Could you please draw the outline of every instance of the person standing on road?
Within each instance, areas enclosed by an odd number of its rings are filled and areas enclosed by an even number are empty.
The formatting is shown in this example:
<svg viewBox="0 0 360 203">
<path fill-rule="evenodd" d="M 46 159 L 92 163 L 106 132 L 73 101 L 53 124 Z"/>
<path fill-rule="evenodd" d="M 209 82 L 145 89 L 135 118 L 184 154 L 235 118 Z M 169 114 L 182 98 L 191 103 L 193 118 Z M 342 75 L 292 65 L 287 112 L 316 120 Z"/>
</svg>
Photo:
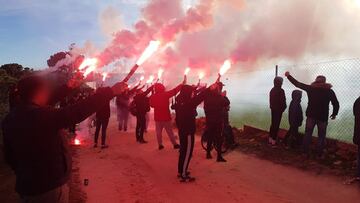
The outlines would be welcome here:
<svg viewBox="0 0 360 203">
<path fill-rule="evenodd" d="M 110 116 L 110 101 L 104 105 L 103 106 L 103 107 L 96 112 L 96 127 L 94 139 L 94 147 L 95 149 L 98 145 L 98 139 L 100 131 L 101 129 L 101 148 L 103 149 L 108 148 L 108 145 L 106 145 L 106 134 Z"/>
<path fill-rule="evenodd" d="M 124 130 L 126 133 L 127 129 L 129 113 L 129 96 L 126 92 L 116 97 L 116 101 L 117 111 L 118 129 L 120 131 Z"/>
<path fill-rule="evenodd" d="M 271 89 L 270 94 L 270 99 L 271 119 L 271 123 L 269 135 L 269 144 L 275 147 L 278 136 L 279 129 L 282 117 L 282 115 L 286 108 L 286 99 L 284 90 L 282 89 L 283 79 L 284 78 L 279 77 L 275 77 L 274 82 L 274 87 Z"/>
<path fill-rule="evenodd" d="M 318 134 L 317 155 L 321 157 L 325 146 L 326 132 L 328 123 L 329 113 L 329 104 L 331 103 L 333 107 L 333 111 L 330 117 L 333 121 L 335 119 L 338 113 L 339 109 L 339 103 L 335 93 L 332 89 L 332 85 L 326 82 L 326 77 L 321 75 L 317 76 L 314 82 L 310 85 L 305 84 L 298 81 L 287 72 L 286 71 L 285 75 L 292 84 L 301 89 L 307 92 L 308 98 L 308 106 L 306 111 L 307 121 L 306 119 L 305 135 L 303 143 L 304 152 L 309 155 L 309 149 L 312 139 L 313 131 L 316 125 L 318 128 Z"/>
<path fill-rule="evenodd" d="M 206 159 L 212 159 L 211 152 L 213 143 L 217 152 L 217 162 L 226 162 L 222 155 L 222 145 L 224 141 L 223 131 L 224 125 L 224 114 L 228 105 L 229 107 L 229 101 L 225 99 L 221 93 L 223 85 L 222 83 L 219 83 L 210 87 L 210 91 L 205 95 L 204 102 L 204 108 L 206 120 L 206 133 L 208 141 L 207 144 L 207 152 Z"/>
<path fill-rule="evenodd" d="M 136 117 L 136 141 L 143 144 L 148 142 L 144 140 L 144 134 L 146 127 L 146 115 L 150 110 L 150 104 L 149 99 L 147 95 L 153 90 L 153 86 L 150 86 L 144 93 L 141 89 L 137 91 L 139 92 L 138 93 L 134 98 L 130 106 L 132 112 Z"/>
<path fill-rule="evenodd" d="M 179 95 L 176 98 L 176 102 L 174 107 L 176 114 L 176 122 L 178 129 L 180 141 L 180 151 L 178 165 L 178 176 L 182 182 L 190 181 L 194 181 L 196 179 L 192 177 L 188 171 L 188 167 L 192 156 L 194 145 L 194 137 L 196 130 L 196 119 L 197 113 L 196 109 L 199 104 L 203 101 L 205 94 L 207 90 L 203 90 L 202 92 L 197 95 L 194 95 L 195 88 L 189 85 L 184 85 L 181 90 Z"/>
<path fill-rule="evenodd" d="M 36 75 L 32 75 L 19 80 L 18 87 L 19 98 L 20 103 L 6 116 L 2 123 L 4 144 L 4 153 L 6 161 L 14 171 L 16 176 L 16 185 L 15 189 L 20 195 L 22 202 L 42 202 L 65 203 L 69 202 L 69 189 L 67 185 L 70 176 L 71 168 L 71 156 L 66 137 L 63 133 L 62 129 L 74 124 L 82 121 L 95 112 L 112 99 L 116 95 L 122 93 L 128 86 L 124 83 L 118 83 L 111 88 L 104 88 L 98 91 L 92 96 L 73 105 L 63 108 L 56 108 L 49 106 L 49 98 L 51 93 L 50 86 L 44 78 Z"/>
<path fill-rule="evenodd" d="M 169 91 L 166 91 L 164 85 L 160 83 L 156 83 L 154 86 L 155 92 L 150 98 L 150 106 L 155 109 L 154 110 L 154 116 L 155 124 L 157 139 L 160 151 L 164 148 L 162 141 L 162 132 L 165 127 L 165 129 L 174 147 L 174 149 L 179 149 L 180 145 L 176 142 L 175 136 L 173 132 L 173 128 L 171 120 L 171 116 L 169 107 L 170 105 L 169 99 L 174 96 L 181 90 L 182 84 L 177 86 L 177 87 Z"/>
<path fill-rule="evenodd" d="M 353 108 L 353 112 L 355 119 L 354 132 L 353 139 L 353 143 L 357 145 L 358 149 L 357 164 L 357 173 L 355 179 L 356 181 L 360 181 L 360 96 L 355 102 Z"/>
</svg>

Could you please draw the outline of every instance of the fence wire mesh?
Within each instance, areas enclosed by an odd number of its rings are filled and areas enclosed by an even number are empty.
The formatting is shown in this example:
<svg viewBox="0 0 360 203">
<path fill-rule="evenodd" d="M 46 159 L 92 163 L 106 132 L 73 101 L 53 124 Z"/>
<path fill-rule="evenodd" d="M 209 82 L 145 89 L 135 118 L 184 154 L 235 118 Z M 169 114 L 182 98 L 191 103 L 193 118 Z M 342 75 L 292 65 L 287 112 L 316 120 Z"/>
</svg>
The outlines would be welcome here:
<svg viewBox="0 0 360 203">
<path fill-rule="evenodd" d="M 327 82 L 332 84 L 340 104 L 340 110 L 336 120 L 329 120 L 327 135 L 328 137 L 351 143 L 352 141 L 354 118 L 352 111 L 353 104 L 360 95 L 360 74 L 358 73 L 360 65 L 360 58 L 353 58 L 355 59 L 338 60 L 315 63 L 288 65 L 278 65 L 279 76 L 283 76 L 286 71 L 290 71 L 293 76 L 300 81 L 309 84 L 314 81 L 317 75 L 323 75 L 327 77 Z M 236 82 L 229 82 L 228 86 L 232 91 L 229 92 L 229 96 L 232 100 L 231 120 L 232 124 L 239 127 L 245 124 L 260 128 L 268 131 L 270 123 L 269 92 L 273 85 L 273 80 L 275 73 L 275 67 L 263 70 L 234 72 L 229 76 L 229 80 Z M 286 93 L 288 106 L 291 99 L 291 92 L 296 89 L 288 80 L 284 78 L 284 83 L 283 87 Z M 281 124 L 281 128 L 288 129 L 288 115 L 286 109 Z M 305 113 L 307 105 L 307 94 L 303 93 L 302 105 L 305 118 Z M 304 133 L 305 119 L 300 130 Z M 330 115 L 332 111 L 332 107 L 330 104 Z M 314 131 L 314 137 L 318 133 Z"/>
</svg>

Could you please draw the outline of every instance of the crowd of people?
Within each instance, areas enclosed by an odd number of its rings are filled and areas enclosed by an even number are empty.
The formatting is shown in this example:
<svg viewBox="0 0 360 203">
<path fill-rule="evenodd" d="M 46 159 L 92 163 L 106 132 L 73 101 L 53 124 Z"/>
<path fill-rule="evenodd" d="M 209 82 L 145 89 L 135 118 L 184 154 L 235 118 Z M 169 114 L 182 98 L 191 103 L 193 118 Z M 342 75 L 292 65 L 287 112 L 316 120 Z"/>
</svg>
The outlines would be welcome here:
<svg viewBox="0 0 360 203">
<path fill-rule="evenodd" d="M 328 122 L 329 118 L 333 120 L 337 117 L 340 105 L 336 95 L 332 88 L 332 85 L 326 81 L 326 77 L 322 75 L 317 76 L 314 82 L 313 81 L 310 85 L 302 83 L 297 80 L 288 72 L 284 73 L 287 78 L 297 89 L 292 92 L 292 99 L 288 111 L 288 119 L 290 128 L 282 141 L 288 146 L 301 149 L 307 158 L 310 156 L 310 149 L 314 128 L 317 127 L 318 134 L 317 138 L 316 155 L 319 158 L 324 158 L 324 151 L 326 144 L 326 138 Z M 283 112 L 287 109 L 285 92 L 282 88 L 283 81 L 283 77 L 275 77 L 274 82 L 274 87 L 271 89 L 270 94 L 271 123 L 269 137 L 269 145 L 276 146 L 280 141 L 278 134 Z M 355 119 L 353 141 L 358 147 L 358 154 L 357 173 L 353 181 L 360 181 L 360 96 L 355 102 L 353 108 L 353 112 Z M 307 93 L 308 103 L 306 111 L 305 134 L 303 137 L 299 134 L 299 127 L 301 127 L 303 122 L 303 111 L 301 105 L 302 93 L 301 89 Z M 329 117 L 330 103 L 332 106 L 332 112 Z"/>
<path fill-rule="evenodd" d="M 203 102 L 206 116 L 208 142 L 217 145 L 221 145 L 224 126 L 229 126 L 228 119 L 229 101 L 222 92 L 223 83 L 217 82 L 209 87 L 205 87 L 186 85 L 186 79 L 174 89 L 168 91 L 162 83 L 156 83 L 143 91 L 143 87 L 136 86 L 130 90 L 124 82 L 118 83 L 111 87 L 99 87 L 96 91 L 85 98 L 77 99 L 64 99 L 69 93 L 81 83 L 70 80 L 68 84 L 56 89 L 51 88 L 50 81 L 43 76 L 34 74 L 20 80 L 17 85 L 16 92 L 16 99 L 12 99 L 12 108 L 2 123 L 3 131 L 5 159 L 16 173 L 16 190 L 24 202 L 65 202 L 68 197 L 68 188 L 67 183 L 69 179 L 71 168 L 71 156 L 68 145 L 65 129 L 69 129 L 72 133 L 76 124 L 95 114 L 96 120 L 96 128 L 94 138 L 94 147 L 98 147 L 98 139 L 101 131 L 101 149 L 109 148 L 106 142 L 106 132 L 110 116 L 110 102 L 115 96 L 118 113 L 118 130 L 128 131 L 127 125 L 130 112 L 136 117 L 136 126 L 135 135 L 136 141 L 143 144 L 148 142 L 143 138 L 147 128 L 147 114 L 153 107 L 156 134 L 159 150 L 163 150 L 162 133 L 164 128 L 175 149 L 179 149 L 178 172 L 179 179 L 183 182 L 196 180 L 190 174 L 188 168 L 193 152 L 196 127 L 197 106 Z M 173 96 L 175 101 L 172 107 L 177 115 L 175 119 L 180 143 L 178 143 L 174 132 L 170 108 L 170 100 Z M 222 155 L 221 150 L 217 150 L 217 162 L 226 162 Z M 210 149 L 205 157 L 212 158 Z"/>
<path fill-rule="evenodd" d="M 73 130 L 73 126 L 95 113 L 96 117 L 96 129 L 94 137 L 94 147 L 98 147 L 98 138 L 101 131 L 101 149 L 109 147 L 106 142 L 106 132 L 110 116 L 110 101 L 116 96 L 118 131 L 128 131 L 129 113 L 136 117 L 135 139 L 137 143 L 145 144 L 144 134 L 147 129 L 147 116 L 152 107 L 154 111 L 155 131 L 159 150 L 164 150 L 162 131 L 165 130 L 174 148 L 179 150 L 178 169 L 178 177 L 181 182 L 195 181 L 195 178 L 190 175 L 189 166 L 195 143 L 197 108 L 203 102 L 206 122 L 205 134 L 207 138 L 207 146 L 206 159 L 212 159 L 211 149 L 213 145 L 217 153 L 216 162 L 226 162 L 222 154 L 221 146 L 224 142 L 224 132 L 232 130 L 229 121 L 230 102 L 223 90 L 223 84 L 218 81 L 208 87 L 202 87 L 198 85 L 186 85 L 186 79 L 173 89 L 167 91 L 163 84 L 157 83 L 146 88 L 138 85 L 131 89 L 125 83 L 120 82 L 111 87 L 100 87 L 92 94 L 85 98 L 76 100 L 66 105 L 55 108 L 54 104 L 62 100 L 68 92 L 77 87 L 78 83 L 70 80 L 68 84 L 56 90 L 52 89 L 48 80 L 42 76 L 32 75 L 20 80 L 16 87 L 18 98 L 3 122 L 5 158 L 16 174 L 16 190 L 24 202 L 67 202 L 69 189 L 67 185 L 71 169 L 71 157 L 67 140 L 62 130 L 68 128 Z M 339 103 L 331 85 L 326 82 L 325 76 L 318 76 L 314 82 L 309 85 L 299 82 L 287 72 L 285 75 L 294 86 L 306 92 L 308 97 L 308 106 L 306 112 L 306 123 L 304 139 L 299 134 L 299 128 L 303 122 L 303 111 L 301 105 L 302 93 L 299 89 L 292 91 L 292 100 L 289 107 L 289 120 L 290 128 L 284 139 L 285 144 L 294 147 L 302 146 L 303 151 L 308 155 L 315 125 L 318 129 L 317 155 L 323 156 L 329 113 L 329 103 L 334 107 L 330 118 L 335 119 L 339 110 Z M 282 88 L 283 81 L 282 77 L 276 77 L 270 93 L 271 124 L 269 136 L 269 144 L 274 147 L 279 141 L 278 134 L 282 116 L 287 107 L 285 92 Z M 354 143 L 360 145 L 360 97 L 354 104 L 355 126 Z M 170 107 L 175 111 L 175 122 L 178 130 L 179 144 L 175 136 Z M 358 177 L 360 177 L 360 160 L 358 166 Z M 172 97 L 174 102 L 170 104 Z"/>
</svg>

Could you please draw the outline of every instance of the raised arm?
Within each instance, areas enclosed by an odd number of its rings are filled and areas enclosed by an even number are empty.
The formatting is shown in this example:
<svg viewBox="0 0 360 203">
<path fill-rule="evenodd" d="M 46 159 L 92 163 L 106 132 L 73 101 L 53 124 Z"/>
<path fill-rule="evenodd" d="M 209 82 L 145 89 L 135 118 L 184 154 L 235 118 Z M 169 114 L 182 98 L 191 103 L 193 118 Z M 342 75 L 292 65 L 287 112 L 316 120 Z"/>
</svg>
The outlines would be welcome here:
<svg viewBox="0 0 360 203">
<path fill-rule="evenodd" d="M 154 86 L 151 86 L 142 94 L 145 96 L 147 96 L 151 91 L 152 93 L 153 87 Z"/>
<path fill-rule="evenodd" d="M 41 125 L 45 125 L 52 126 L 55 128 L 63 128 L 73 124 L 81 122 L 89 116 L 97 111 L 109 102 L 114 96 L 119 94 L 126 90 L 126 83 L 118 83 L 111 88 L 107 87 L 108 88 L 101 88 L 93 95 L 75 104 L 68 107 L 57 109 L 51 108 L 47 108 L 39 112 L 38 117 L 37 117 L 40 121 Z"/>
<path fill-rule="evenodd" d="M 297 80 L 292 76 L 291 76 L 289 72 L 286 72 L 285 75 L 292 84 L 297 87 L 306 91 L 308 91 L 310 89 L 310 85 L 305 84 L 300 82 Z"/>
<path fill-rule="evenodd" d="M 331 119 L 335 119 L 338 114 L 339 108 L 340 106 L 338 100 L 334 91 L 332 89 L 331 91 L 330 100 L 333 107 L 333 112 L 331 116 Z"/>
<path fill-rule="evenodd" d="M 199 93 L 194 96 L 191 101 L 190 100 L 192 106 L 195 107 L 196 107 L 200 104 L 202 103 L 205 98 L 205 96 L 209 93 L 210 89 L 209 88 L 205 88 L 207 89 L 204 89 Z"/>
<path fill-rule="evenodd" d="M 54 105 L 59 102 L 66 97 L 72 93 L 72 89 L 66 85 L 62 85 L 62 86 L 53 91 L 53 92 L 50 99 L 48 103 L 50 104 L 48 105 Z"/>
<path fill-rule="evenodd" d="M 180 91 L 182 86 L 184 85 L 182 84 L 179 85 L 173 89 L 167 92 L 167 93 L 169 97 L 169 98 L 174 96 Z"/>
</svg>

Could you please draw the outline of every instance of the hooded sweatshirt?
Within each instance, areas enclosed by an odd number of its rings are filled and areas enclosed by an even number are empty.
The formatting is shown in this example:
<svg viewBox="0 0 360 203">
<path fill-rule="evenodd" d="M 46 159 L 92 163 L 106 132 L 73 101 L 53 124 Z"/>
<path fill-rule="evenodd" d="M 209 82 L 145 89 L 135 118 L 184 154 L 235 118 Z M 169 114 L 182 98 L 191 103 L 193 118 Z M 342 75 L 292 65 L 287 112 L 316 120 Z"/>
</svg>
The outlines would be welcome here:
<svg viewBox="0 0 360 203">
<path fill-rule="evenodd" d="M 44 107 L 28 103 L 20 105 L 13 110 L 7 115 L 2 124 L 4 144 L 4 154 L 7 161 L 15 172 L 16 176 L 16 191 L 21 195 L 38 195 L 52 190 L 62 185 L 68 181 L 70 177 L 71 165 L 71 155 L 66 138 L 62 133 L 61 129 L 82 121 L 110 101 L 113 97 L 113 91 L 109 88 L 101 88 L 93 95 L 84 100 L 65 108 L 56 109 L 50 106 Z"/>
<path fill-rule="evenodd" d="M 299 90 L 294 90 L 292 93 L 292 100 L 289 107 L 289 122 L 290 126 L 298 127 L 302 125 L 303 119 L 303 113 L 301 105 L 302 92 Z"/>
<path fill-rule="evenodd" d="M 286 100 L 285 93 L 281 86 L 282 86 L 282 78 L 278 77 L 274 79 L 274 87 L 271 89 L 270 94 L 270 108 L 272 111 L 283 112 L 285 111 L 286 107 Z"/>
<path fill-rule="evenodd" d="M 177 94 L 180 90 L 182 86 L 183 85 L 180 85 L 173 89 L 169 91 L 165 91 L 165 87 L 161 84 L 157 82 L 154 86 L 155 92 L 150 98 L 150 106 L 155 109 L 154 110 L 154 120 L 157 122 L 162 122 L 171 121 L 171 116 L 169 107 L 170 105 L 169 99 Z"/>
<path fill-rule="evenodd" d="M 196 130 L 196 119 L 197 113 L 196 109 L 199 104 L 203 101 L 205 94 L 208 90 L 204 90 L 196 96 L 192 97 L 193 92 L 194 88 L 188 85 L 184 85 L 180 93 L 176 98 L 175 110 L 176 112 L 176 123 L 179 130 L 183 135 L 194 134 Z"/>
<path fill-rule="evenodd" d="M 332 115 L 337 116 L 339 109 L 339 103 L 336 96 L 334 91 L 332 89 L 332 85 L 328 83 L 322 82 L 315 82 L 310 85 L 305 84 L 298 81 L 290 75 L 288 77 L 289 81 L 297 87 L 307 92 L 308 98 L 308 106 L 306 112 L 306 116 L 320 121 L 327 122 L 329 117 L 329 107 L 330 101 L 333 106 L 333 111 Z"/>
</svg>

